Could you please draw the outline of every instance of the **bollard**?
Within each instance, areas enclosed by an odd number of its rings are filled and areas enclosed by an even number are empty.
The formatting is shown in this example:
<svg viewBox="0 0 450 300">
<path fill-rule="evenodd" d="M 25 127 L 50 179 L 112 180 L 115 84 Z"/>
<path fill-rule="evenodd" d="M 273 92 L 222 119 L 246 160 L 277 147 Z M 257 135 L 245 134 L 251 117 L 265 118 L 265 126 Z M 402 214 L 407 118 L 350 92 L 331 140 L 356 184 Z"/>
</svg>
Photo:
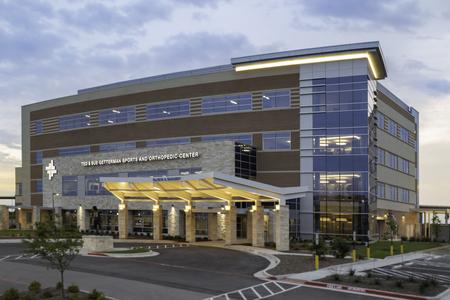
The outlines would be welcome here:
<svg viewBox="0 0 450 300">
<path fill-rule="evenodd" d="M 367 246 L 366 250 L 367 258 L 368 259 L 370 259 L 370 254 L 371 256 L 370 250 L 370 246 Z"/>
<path fill-rule="evenodd" d="M 357 258 L 356 253 L 356 251 L 354 247 L 352 250 L 352 261 L 355 262 L 356 262 Z"/>
<path fill-rule="evenodd" d="M 391 243 L 390 248 L 390 255 L 393 256 L 394 254 L 394 247 Z"/>
<path fill-rule="evenodd" d="M 401 254 L 404 254 L 404 247 L 403 242 L 400 246 L 400 250 Z"/>
<path fill-rule="evenodd" d="M 319 256 L 317 255 L 315 255 L 315 270 L 318 270 L 319 268 Z"/>
</svg>

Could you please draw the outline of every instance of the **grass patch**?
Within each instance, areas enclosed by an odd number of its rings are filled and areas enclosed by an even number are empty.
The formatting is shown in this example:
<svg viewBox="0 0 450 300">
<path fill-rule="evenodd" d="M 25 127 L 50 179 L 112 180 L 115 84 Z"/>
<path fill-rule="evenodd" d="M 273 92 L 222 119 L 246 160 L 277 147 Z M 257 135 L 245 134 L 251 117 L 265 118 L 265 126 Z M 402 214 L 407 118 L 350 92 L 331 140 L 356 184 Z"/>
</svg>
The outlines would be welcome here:
<svg viewBox="0 0 450 300">
<path fill-rule="evenodd" d="M 26 230 L 12 229 L 8 229 L 6 230 L 0 230 L 0 238 L 21 238 L 30 236 L 33 231 L 34 230 Z"/>
<path fill-rule="evenodd" d="M 143 253 L 147 253 L 151 251 L 151 250 L 148 249 L 143 247 L 136 247 L 138 248 L 134 248 L 125 250 L 109 251 L 103 253 L 120 254 L 130 254 Z"/>
<path fill-rule="evenodd" d="M 371 245 L 371 257 L 376 258 L 380 258 L 382 259 L 390 255 L 390 249 L 391 241 L 378 241 Z M 403 242 L 404 248 L 404 253 L 412 252 L 417 251 L 429 249 L 438 247 L 443 245 L 442 243 L 434 242 Z M 401 245 L 400 241 L 393 242 L 394 248 L 394 255 L 400 254 L 400 245 Z M 366 257 L 366 246 L 361 246 L 357 248 L 357 254 Z"/>
</svg>

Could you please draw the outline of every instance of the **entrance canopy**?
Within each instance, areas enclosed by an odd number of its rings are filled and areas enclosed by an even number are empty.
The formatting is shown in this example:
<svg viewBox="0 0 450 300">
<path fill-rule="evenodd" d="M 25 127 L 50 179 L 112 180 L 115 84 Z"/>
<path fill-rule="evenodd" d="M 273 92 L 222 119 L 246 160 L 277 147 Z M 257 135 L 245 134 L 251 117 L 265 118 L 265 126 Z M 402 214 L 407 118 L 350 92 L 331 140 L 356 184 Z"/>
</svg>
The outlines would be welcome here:
<svg viewBox="0 0 450 300">
<path fill-rule="evenodd" d="M 187 203 L 199 201 L 206 202 L 227 202 L 228 204 L 232 202 L 278 202 L 278 204 L 284 205 L 286 199 L 300 198 L 304 197 L 309 188 L 305 187 L 286 187 L 282 188 L 216 172 L 205 173 L 182 176 L 162 178 L 146 177 L 102 177 L 100 180 L 106 189 L 123 202 L 134 202 L 153 201 L 156 205 L 160 202 L 187 202 Z"/>
</svg>

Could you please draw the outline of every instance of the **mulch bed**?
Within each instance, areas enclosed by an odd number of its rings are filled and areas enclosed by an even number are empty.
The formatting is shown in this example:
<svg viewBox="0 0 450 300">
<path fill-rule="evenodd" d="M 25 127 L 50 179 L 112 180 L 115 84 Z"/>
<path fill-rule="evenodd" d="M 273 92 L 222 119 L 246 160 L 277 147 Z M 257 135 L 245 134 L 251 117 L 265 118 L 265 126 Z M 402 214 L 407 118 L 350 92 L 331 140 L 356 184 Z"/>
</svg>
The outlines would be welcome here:
<svg viewBox="0 0 450 300">
<path fill-rule="evenodd" d="M 272 275 L 280 275 L 313 271 L 315 270 L 314 261 L 314 256 L 284 255 L 276 255 L 280 260 L 280 264 L 273 269 L 267 271 Z M 319 264 L 320 268 L 324 268 L 330 266 L 348 263 L 352 261 L 349 259 L 323 258 Z"/>
</svg>

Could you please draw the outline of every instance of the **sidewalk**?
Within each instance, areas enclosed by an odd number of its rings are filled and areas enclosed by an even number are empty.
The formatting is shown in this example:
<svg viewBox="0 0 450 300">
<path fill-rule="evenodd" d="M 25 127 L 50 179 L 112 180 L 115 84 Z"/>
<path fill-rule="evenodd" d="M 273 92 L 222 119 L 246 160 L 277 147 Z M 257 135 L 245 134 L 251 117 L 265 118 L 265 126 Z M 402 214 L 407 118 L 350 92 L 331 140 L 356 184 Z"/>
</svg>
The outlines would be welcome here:
<svg viewBox="0 0 450 300">
<path fill-rule="evenodd" d="M 209 298 L 211 295 L 180 289 L 148 283 L 89 273 L 72 271 L 66 271 L 65 275 L 65 279 L 67 286 L 73 283 L 77 284 L 81 290 L 85 290 L 90 291 L 94 288 L 115 299 L 126 300 L 140 300 L 145 299 L 149 300 L 170 299 L 184 299 L 188 300 Z M 26 288 L 31 281 L 36 280 L 40 281 L 45 286 L 55 286 L 59 279 L 58 271 L 39 266 L 21 263 L 1 262 L 0 291 L 9 287 Z"/>
</svg>

